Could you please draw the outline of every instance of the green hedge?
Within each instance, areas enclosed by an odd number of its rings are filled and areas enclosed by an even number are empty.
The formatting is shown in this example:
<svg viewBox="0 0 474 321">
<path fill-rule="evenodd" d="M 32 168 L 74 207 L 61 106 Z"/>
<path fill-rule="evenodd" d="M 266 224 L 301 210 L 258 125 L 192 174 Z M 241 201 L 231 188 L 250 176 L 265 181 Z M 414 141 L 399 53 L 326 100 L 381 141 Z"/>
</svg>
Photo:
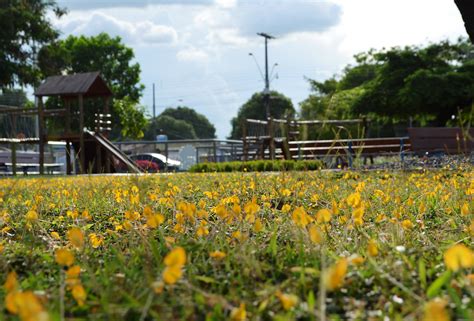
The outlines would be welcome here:
<svg viewBox="0 0 474 321">
<path fill-rule="evenodd" d="M 256 161 L 238 162 L 206 163 L 195 164 L 188 170 L 195 173 L 206 172 L 241 172 L 245 171 L 252 172 L 287 171 L 295 170 L 296 171 L 317 170 L 324 167 L 323 162 L 316 160 L 295 161 L 291 160 L 254 160 Z"/>
</svg>

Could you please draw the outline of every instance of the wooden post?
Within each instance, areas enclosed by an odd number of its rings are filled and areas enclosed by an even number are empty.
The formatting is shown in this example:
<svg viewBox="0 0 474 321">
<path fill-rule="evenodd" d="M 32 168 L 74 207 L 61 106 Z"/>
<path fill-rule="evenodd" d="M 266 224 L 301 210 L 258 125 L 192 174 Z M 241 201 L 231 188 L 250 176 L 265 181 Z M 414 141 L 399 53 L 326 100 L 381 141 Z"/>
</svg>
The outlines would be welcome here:
<svg viewBox="0 0 474 321">
<path fill-rule="evenodd" d="M 12 172 L 13 176 L 16 176 L 17 172 L 17 165 L 16 148 L 16 142 L 11 142 L 11 156 L 12 168 Z"/>
<path fill-rule="evenodd" d="M 214 162 L 218 163 L 217 162 L 217 148 L 216 143 L 217 142 L 213 141 L 213 154 Z"/>
<path fill-rule="evenodd" d="M 71 156 L 71 146 L 69 138 L 70 138 L 71 129 L 70 108 L 70 102 L 71 102 L 69 98 L 65 98 L 64 101 L 66 110 L 65 115 L 65 125 L 66 147 L 66 175 L 72 175 Z"/>
<path fill-rule="evenodd" d="M 12 117 L 12 137 L 16 138 L 17 136 L 17 117 L 19 117 L 15 114 L 13 114 Z"/>
<path fill-rule="evenodd" d="M 248 160 L 248 149 L 247 130 L 246 121 L 245 119 L 242 123 L 242 130 L 243 148 L 243 160 L 246 161 Z"/>
<path fill-rule="evenodd" d="M 368 137 L 368 122 L 366 117 L 364 117 L 366 116 L 362 117 L 363 128 L 364 134 L 363 132 L 363 137 L 366 138 Z"/>
<path fill-rule="evenodd" d="M 275 159 L 275 141 L 273 125 L 273 118 L 271 117 L 268 118 L 268 124 L 269 140 L 269 145 L 270 159 L 273 160 Z"/>
<path fill-rule="evenodd" d="M 101 173 L 103 172 L 102 159 L 102 149 L 100 144 L 96 141 L 96 153 L 95 157 L 96 169 L 96 173 Z M 96 134 L 99 134 L 101 125 L 100 123 L 101 119 L 101 118 L 98 113 L 96 117 L 96 130 L 95 128 Z"/>
<path fill-rule="evenodd" d="M 38 118 L 39 140 L 39 174 L 42 175 L 44 174 L 44 150 L 45 138 L 44 117 L 44 110 L 43 105 L 42 96 L 38 96 Z"/>
<path fill-rule="evenodd" d="M 85 151 L 84 130 L 84 111 L 83 100 L 83 96 L 82 94 L 78 96 L 79 110 L 79 115 L 80 123 L 79 121 L 80 139 L 80 149 L 79 153 L 80 157 L 80 173 L 83 174 L 86 172 L 85 163 Z"/>
<path fill-rule="evenodd" d="M 105 150 L 105 172 L 107 173 L 111 173 L 111 168 L 110 157 L 109 153 Z M 104 112 L 106 115 L 110 113 L 109 102 L 110 104 L 110 97 L 106 97 L 105 99 L 104 108 Z M 108 135 L 106 131 L 104 134 L 104 135 L 107 139 L 108 137 Z M 108 117 L 105 118 L 108 119 Z M 108 126 L 107 124 L 106 127 Z"/>
</svg>

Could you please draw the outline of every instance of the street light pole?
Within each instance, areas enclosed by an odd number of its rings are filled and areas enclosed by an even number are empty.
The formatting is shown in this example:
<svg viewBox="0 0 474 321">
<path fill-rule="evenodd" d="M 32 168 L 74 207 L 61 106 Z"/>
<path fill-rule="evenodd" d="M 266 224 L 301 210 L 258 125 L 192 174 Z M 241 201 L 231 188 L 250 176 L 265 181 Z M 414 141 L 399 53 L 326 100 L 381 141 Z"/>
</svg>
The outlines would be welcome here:
<svg viewBox="0 0 474 321">
<path fill-rule="evenodd" d="M 268 57 L 268 40 L 270 39 L 274 39 L 274 37 L 268 34 L 264 33 L 257 33 L 257 34 L 265 39 L 265 86 L 264 93 L 265 101 L 266 115 L 268 119 L 270 116 L 270 105 L 269 103 L 270 99 L 270 82 L 269 78 Z"/>
</svg>

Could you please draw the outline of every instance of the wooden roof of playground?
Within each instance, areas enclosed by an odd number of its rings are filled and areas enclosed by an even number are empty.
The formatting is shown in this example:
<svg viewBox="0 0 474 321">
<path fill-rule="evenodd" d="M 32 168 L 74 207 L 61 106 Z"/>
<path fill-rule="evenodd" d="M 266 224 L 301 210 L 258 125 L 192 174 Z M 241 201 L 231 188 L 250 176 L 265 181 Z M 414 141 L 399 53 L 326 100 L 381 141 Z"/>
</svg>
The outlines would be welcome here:
<svg viewBox="0 0 474 321">
<path fill-rule="evenodd" d="M 64 97 L 81 95 L 85 97 L 101 96 L 105 97 L 112 96 L 112 92 L 100 75 L 100 72 L 90 72 L 86 73 L 81 73 L 70 75 L 50 76 L 39 86 L 35 92 L 35 96 L 41 97 L 44 96 L 60 96 Z"/>
</svg>

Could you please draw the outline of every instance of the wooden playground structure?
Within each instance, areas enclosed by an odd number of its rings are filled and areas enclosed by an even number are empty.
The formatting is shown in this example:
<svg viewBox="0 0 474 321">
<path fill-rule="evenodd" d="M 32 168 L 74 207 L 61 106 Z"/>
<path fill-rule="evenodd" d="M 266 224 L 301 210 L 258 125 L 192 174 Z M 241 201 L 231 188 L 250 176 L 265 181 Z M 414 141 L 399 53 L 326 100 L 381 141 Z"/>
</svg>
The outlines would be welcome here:
<svg viewBox="0 0 474 321">
<path fill-rule="evenodd" d="M 109 173 L 116 172 L 120 167 L 136 173 L 140 172 L 136 165 L 107 139 L 110 123 L 110 111 L 109 104 L 113 93 L 97 71 L 72 75 L 48 77 L 35 91 L 36 103 L 34 108 L 22 108 L 10 107 L 1 109 L 0 113 L 5 114 L 14 119 L 25 115 L 37 116 L 38 124 L 38 137 L 25 137 L 12 133 L 18 137 L 0 138 L 0 143 L 8 143 L 11 147 L 12 172 L 14 176 L 17 170 L 16 157 L 17 144 L 38 144 L 39 155 L 38 164 L 40 175 L 45 174 L 45 168 L 55 165 L 45 163 L 45 146 L 48 141 L 58 141 L 65 142 L 66 156 L 66 175 L 72 174 L 72 147 L 78 160 L 78 173 L 82 174 L 89 173 Z M 51 97 L 62 101 L 64 108 L 46 108 L 42 98 Z M 48 119 L 51 119 L 62 127 L 57 134 L 49 134 Z M 90 123 L 93 118 L 94 124 L 90 130 L 86 127 L 86 116 Z M 86 105 L 90 101 L 94 102 Z"/>
</svg>

